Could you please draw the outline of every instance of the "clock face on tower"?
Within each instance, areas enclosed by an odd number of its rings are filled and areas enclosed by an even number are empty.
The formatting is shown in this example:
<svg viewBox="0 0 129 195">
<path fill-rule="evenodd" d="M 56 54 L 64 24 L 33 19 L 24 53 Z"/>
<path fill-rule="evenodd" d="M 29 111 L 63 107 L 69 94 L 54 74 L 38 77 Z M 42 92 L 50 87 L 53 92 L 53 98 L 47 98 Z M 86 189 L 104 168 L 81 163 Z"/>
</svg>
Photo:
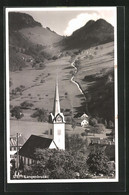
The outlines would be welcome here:
<svg viewBox="0 0 129 195">
<path fill-rule="evenodd" d="M 59 114 L 56 118 L 56 122 L 62 122 L 62 118 Z"/>
</svg>

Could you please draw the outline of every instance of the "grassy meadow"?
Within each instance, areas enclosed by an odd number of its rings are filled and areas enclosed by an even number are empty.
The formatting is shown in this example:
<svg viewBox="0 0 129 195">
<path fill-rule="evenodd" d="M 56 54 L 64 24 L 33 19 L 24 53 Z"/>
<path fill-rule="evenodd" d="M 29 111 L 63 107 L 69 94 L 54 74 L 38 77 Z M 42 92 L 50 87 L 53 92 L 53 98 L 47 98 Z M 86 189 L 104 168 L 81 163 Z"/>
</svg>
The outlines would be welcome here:
<svg viewBox="0 0 129 195">
<path fill-rule="evenodd" d="M 63 56 L 54 60 L 50 60 L 46 62 L 44 67 L 40 69 L 36 69 L 32 67 L 31 63 L 27 63 L 27 66 L 21 71 L 10 72 L 10 79 L 12 83 L 10 90 L 14 89 L 22 85 L 24 86 L 24 91 L 23 89 L 22 94 L 18 94 L 14 96 L 10 100 L 10 105 L 15 106 L 19 106 L 22 102 L 27 101 L 31 102 L 34 106 L 30 109 L 26 110 L 23 110 L 24 117 L 19 122 L 19 126 L 25 126 L 24 132 L 28 129 L 33 132 L 37 133 L 39 127 L 39 133 L 43 133 L 44 131 L 43 129 L 47 130 L 49 127 L 38 122 L 36 122 L 36 119 L 29 117 L 34 111 L 35 108 L 43 108 L 49 111 L 47 112 L 52 112 L 53 108 L 55 89 L 55 84 L 57 75 L 58 73 L 58 77 L 60 100 L 61 108 L 65 110 L 68 109 L 72 112 L 73 116 L 78 112 L 79 108 L 84 104 L 85 98 L 80 92 L 77 86 L 72 82 L 71 83 L 71 78 L 74 72 L 74 68 L 71 66 L 71 62 L 78 60 L 78 66 L 77 64 L 78 71 L 74 78 L 80 85 L 83 90 L 86 90 L 93 83 L 90 81 L 84 82 L 84 77 L 91 77 L 95 75 L 101 76 L 113 68 L 113 42 L 101 45 L 85 50 L 83 50 L 79 53 L 75 55 L 75 51 L 68 51 L 69 55 L 61 55 Z M 17 121 L 11 119 L 11 133 L 17 126 Z M 75 127 L 74 133 L 76 132 L 76 128 L 78 128 L 80 133 L 84 131 L 81 127 Z M 38 125 L 32 125 L 33 123 L 34 122 Z M 25 124 L 29 124 L 30 126 L 26 126 Z M 71 129 L 68 125 L 67 127 Z M 32 126 L 32 130 L 30 130 Z"/>
</svg>

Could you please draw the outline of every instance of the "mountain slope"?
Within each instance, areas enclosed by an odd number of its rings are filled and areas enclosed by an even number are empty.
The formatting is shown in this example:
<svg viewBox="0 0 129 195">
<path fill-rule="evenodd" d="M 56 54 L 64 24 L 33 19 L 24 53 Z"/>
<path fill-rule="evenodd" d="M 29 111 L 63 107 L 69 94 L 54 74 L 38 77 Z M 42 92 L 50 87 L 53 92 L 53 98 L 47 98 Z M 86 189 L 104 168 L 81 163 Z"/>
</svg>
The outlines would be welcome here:
<svg viewBox="0 0 129 195">
<path fill-rule="evenodd" d="M 86 23 L 86 25 L 79 29 L 73 32 L 73 34 L 65 39 L 62 43 L 63 44 L 65 48 L 69 49 L 78 48 L 85 48 L 85 49 L 90 47 L 105 43 L 110 42 L 114 40 L 114 30 L 113 26 L 104 20 L 102 19 L 100 19 L 96 21 L 90 20 L 90 21 Z"/>
<path fill-rule="evenodd" d="M 32 29 L 32 27 L 21 29 L 19 32 L 28 40 L 35 44 L 40 44 L 46 46 L 51 45 L 57 42 L 59 42 L 62 38 L 62 37 L 54 32 L 53 32 L 47 28 L 39 27 L 40 26 L 36 26 L 34 27 Z"/>
<path fill-rule="evenodd" d="M 13 71 L 20 70 L 25 67 L 26 67 L 26 62 L 28 59 L 26 58 L 32 58 L 34 63 L 35 66 L 37 60 L 39 65 L 40 61 L 42 63 L 52 57 L 55 53 L 57 54 L 59 49 L 54 46 L 54 44 L 62 39 L 62 36 L 59 35 L 52 31 L 48 28 L 43 28 L 41 24 L 33 19 L 33 17 L 27 14 L 23 13 L 14 12 L 10 12 L 9 15 L 9 40 L 10 54 L 9 58 L 10 62 L 10 70 Z M 26 56 L 25 58 L 24 54 L 30 56 Z M 33 66 L 32 62 L 30 65 Z"/>
<path fill-rule="evenodd" d="M 41 27 L 41 24 L 40 23 L 35 21 L 32 16 L 29 15 L 24 13 L 14 12 L 9 12 L 9 27 L 10 31 L 14 31 L 19 30 L 23 28 L 33 27 L 37 26 Z"/>
</svg>

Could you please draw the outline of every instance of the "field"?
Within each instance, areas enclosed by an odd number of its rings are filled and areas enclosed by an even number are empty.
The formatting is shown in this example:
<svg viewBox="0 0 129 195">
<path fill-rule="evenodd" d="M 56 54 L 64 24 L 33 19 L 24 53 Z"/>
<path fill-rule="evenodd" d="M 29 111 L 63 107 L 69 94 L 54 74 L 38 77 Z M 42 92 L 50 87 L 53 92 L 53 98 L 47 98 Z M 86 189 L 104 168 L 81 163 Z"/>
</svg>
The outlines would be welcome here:
<svg viewBox="0 0 129 195">
<path fill-rule="evenodd" d="M 12 136 L 16 136 L 17 132 L 18 133 L 22 134 L 25 139 L 28 139 L 32 134 L 36 135 L 40 135 L 44 134 L 44 136 L 49 136 L 45 134 L 47 130 L 48 131 L 51 127 L 52 129 L 52 124 L 48 123 L 37 122 L 29 121 L 11 120 L 10 127 L 10 131 L 11 129 L 10 134 Z M 75 134 L 80 134 L 85 131 L 84 130 L 81 126 L 76 126 L 74 130 L 73 129 L 71 126 L 71 125 L 66 124 L 66 133 L 70 134 L 68 135 Z M 107 129 L 103 134 L 94 134 L 94 136 L 88 136 L 91 137 L 95 137 L 106 138 L 106 133 L 110 133 L 112 131 Z"/>
<path fill-rule="evenodd" d="M 27 64 L 27 67 L 21 71 L 10 72 L 10 78 L 12 82 L 11 90 L 21 85 L 26 86 L 22 93 L 18 95 L 11 99 L 10 104 L 14 106 L 19 105 L 24 101 L 29 101 L 33 103 L 35 108 L 42 108 L 47 109 L 50 113 L 53 109 L 53 105 L 56 78 L 58 73 L 59 90 L 61 107 L 61 108 L 66 109 L 70 109 L 75 116 L 77 110 L 82 104 L 85 100 L 84 96 L 80 92 L 78 88 L 71 80 L 75 70 L 71 65 L 71 61 L 79 60 L 78 71 L 74 78 L 80 85 L 82 89 L 88 89 L 90 82 L 84 82 L 83 80 L 85 76 L 91 76 L 95 74 L 98 75 L 102 75 L 105 71 L 109 71 L 113 66 L 113 43 L 108 43 L 103 45 L 85 50 L 71 58 L 71 56 L 69 55 L 61 57 L 55 60 L 50 60 L 46 63 L 44 68 L 40 69 L 35 69 L 31 67 L 31 65 Z M 69 51 L 72 53 L 73 51 Z"/>
</svg>

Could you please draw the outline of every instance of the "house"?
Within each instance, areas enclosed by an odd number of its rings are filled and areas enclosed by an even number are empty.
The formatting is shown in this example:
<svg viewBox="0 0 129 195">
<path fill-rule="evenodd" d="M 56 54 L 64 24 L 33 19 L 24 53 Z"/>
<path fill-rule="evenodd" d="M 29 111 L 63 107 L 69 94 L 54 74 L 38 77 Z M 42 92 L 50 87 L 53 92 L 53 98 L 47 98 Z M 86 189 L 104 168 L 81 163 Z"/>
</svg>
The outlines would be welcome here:
<svg viewBox="0 0 129 195">
<path fill-rule="evenodd" d="M 34 163 L 36 159 L 35 158 L 35 152 L 36 148 L 45 149 L 49 148 L 50 149 L 58 149 L 65 150 L 65 122 L 63 113 L 61 113 L 60 106 L 59 93 L 58 86 L 58 82 L 56 82 L 55 92 L 54 105 L 53 109 L 53 113 L 51 113 L 51 123 L 53 124 L 53 128 L 51 129 L 49 129 L 49 137 L 44 136 L 40 135 L 31 135 L 24 145 L 22 147 L 17 154 L 18 156 L 19 154 L 19 162 L 21 159 L 23 163 L 28 165 Z"/>
<path fill-rule="evenodd" d="M 85 118 L 82 122 L 81 120 L 81 126 L 85 128 L 89 123 L 90 122 L 86 119 Z"/>
<path fill-rule="evenodd" d="M 89 118 L 87 114 L 86 113 L 82 114 L 82 115 L 78 113 L 75 118 L 77 118 L 76 121 L 78 125 L 80 125 L 85 128 L 89 123 Z"/>
<path fill-rule="evenodd" d="M 17 134 L 17 136 L 11 136 L 10 139 L 10 155 L 11 159 L 13 159 L 15 154 L 19 149 L 20 151 L 20 147 L 21 149 L 22 147 L 26 141 L 26 140 L 21 134 Z"/>
</svg>

